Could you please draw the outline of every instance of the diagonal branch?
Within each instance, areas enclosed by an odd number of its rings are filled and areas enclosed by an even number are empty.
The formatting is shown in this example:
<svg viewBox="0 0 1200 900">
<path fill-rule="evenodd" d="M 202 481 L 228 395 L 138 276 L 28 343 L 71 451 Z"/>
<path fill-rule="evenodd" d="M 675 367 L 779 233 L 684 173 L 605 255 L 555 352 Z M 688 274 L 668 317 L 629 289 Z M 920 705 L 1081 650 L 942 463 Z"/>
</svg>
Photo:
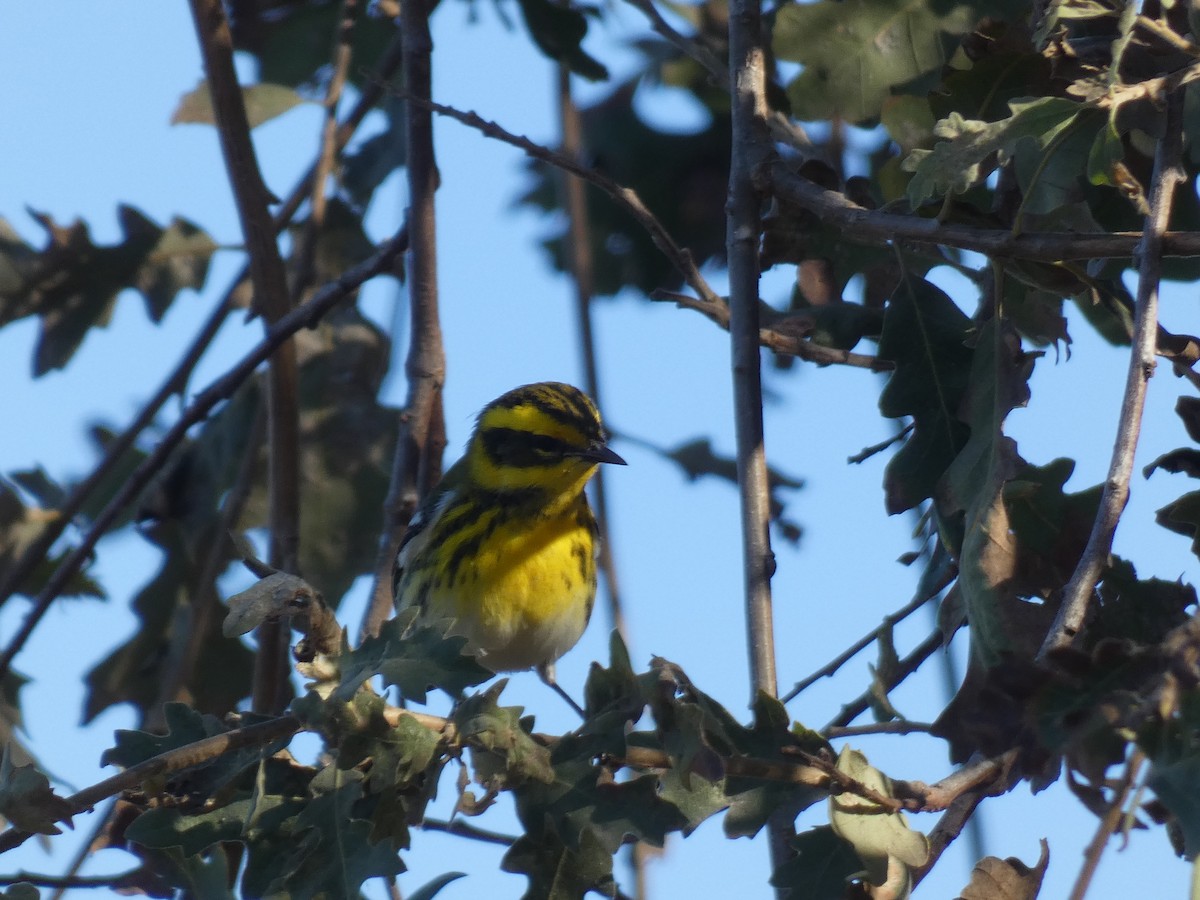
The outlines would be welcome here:
<svg viewBox="0 0 1200 900">
<path fill-rule="evenodd" d="M 1164 135 L 1156 151 L 1150 206 L 1139 255 L 1139 275 L 1133 335 L 1126 383 L 1109 471 L 1089 540 L 1074 573 L 1064 589 L 1062 603 L 1053 626 L 1037 655 L 1043 661 L 1051 651 L 1071 645 L 1081 630 L 1098 581 L 1108 562 L 1117 525 L 1127 502 L 1148 382 L 1155 368 L 1158 292 L 1163 260 L 1163 237 L 1168 226 L 1175 189 L 1184 179 L 1180 164 L 1182 136 L 1182 93 L 1168 98 Z"/>
<path fill-rule="evenodd" d="M 103 510 L 96 516 L 76 547 L 65 557 L 38 596 L 21 627 L 0 656 L 0 679 L 8 673 L 13 660 L 23 647 L 41 619 L 68 582 L 89 558 L 96 544 L 123 510 L 133 503 L 193 425 L 202 420 L 222 401 L 226 399 L 285 341 L 302 328 L 311 327 L 331 309 L 371 278 L 391 271 L 396 259 L 408 244 L 407 229 L 402 229 L 398 234 L 384 243 L 373 256 L 315 292 L 310 300 L 292 310 L 268 329 L 266 337 L 223 375 L 196 396 L 152 451 L 125 481 Z"/>
<path fill-rule="evenodd" d="M 798 335 L 787 333 L 782 326 L 787 317 L 780 317 L 779 323 L 762 325 L 759 332 L 759 345 L 780 354 L 790 355 L 821 365 L 842 365 L 879 371 L 887 371 L 894 368 L 894 363 L 874 356 L 823 346 L 804 339 Z M 649 296 L 650 300 L 664 302 L 675 302 L 678 307 L 697 311 L 726 331 L 730 325 L 730 310 L 728 304 L 719 299 L 715 303 L 688 295 L 656 288 Z"/>
<path fill-rule="evenodd" d="M 148 779 L 162 777 L 215 759 L 227 753 L 244 748 L 264 745 L 293 734 L 303 726 L 300 720 L 290 716 L 284 716 L 206 738 L 160 754 L 72 795 L 67 800 L 72 812 L 60 821 L 91 809 L 102 800 L 139 786 Z M 32 835 L 17 828 L 11 828 L 0 835 L 0 854 L 19 846 Z"/>
<path fill-rule="evenodd" d="M 719 303 L 721 298 L 710 286 L 695 264 L 689 251 L 678 246 L 663 226 L 643 202 L 635 191 L 594 170 L 583 165 L 577 161 L 521 136 L 516 135 L 474 113 L 404 94 L 409 102 L 422 106 L 477 130 L 487 136 L 523 150 L 526 154 L 583 179 L 605 193 L 630 214 L 645 230 L 655 245 L 673 265 L 685 281 L 700 298 L 708 302 Z"/>
</svg>

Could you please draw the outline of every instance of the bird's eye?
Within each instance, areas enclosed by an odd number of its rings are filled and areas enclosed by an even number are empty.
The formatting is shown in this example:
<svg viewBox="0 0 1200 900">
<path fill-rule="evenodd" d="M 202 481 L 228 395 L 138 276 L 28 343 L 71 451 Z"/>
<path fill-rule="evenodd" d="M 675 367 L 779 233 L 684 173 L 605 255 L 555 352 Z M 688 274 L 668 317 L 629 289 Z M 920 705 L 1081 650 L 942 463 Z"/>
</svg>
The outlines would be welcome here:
<svg viewBox="0 0 1200 900">
<path fill-rule="evenodd" d="M 536 452 L 540 454 L 551 455 L 549 454 L 559 455 L 563 452 L 564 448 L 563 444 L 560 440 L 546 435 L 538 434 L 533 434 L 529 436 L 529 446 Z"/>
</svg>

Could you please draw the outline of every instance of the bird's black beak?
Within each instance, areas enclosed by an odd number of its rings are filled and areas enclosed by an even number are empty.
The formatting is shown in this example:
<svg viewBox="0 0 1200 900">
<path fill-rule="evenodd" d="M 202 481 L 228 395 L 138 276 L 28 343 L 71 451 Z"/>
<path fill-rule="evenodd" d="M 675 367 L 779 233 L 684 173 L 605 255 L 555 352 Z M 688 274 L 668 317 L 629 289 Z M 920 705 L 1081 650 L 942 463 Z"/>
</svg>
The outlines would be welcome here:
<svg viewBox="0 0 1200 900">
<path fill-rule="evenodd" d="M 578 454 L 581 458 L 598 463 L 622 465 L 627 465 L 626 461 L 610 448 L 607 445 L 599 443 Z"/>
</svg>

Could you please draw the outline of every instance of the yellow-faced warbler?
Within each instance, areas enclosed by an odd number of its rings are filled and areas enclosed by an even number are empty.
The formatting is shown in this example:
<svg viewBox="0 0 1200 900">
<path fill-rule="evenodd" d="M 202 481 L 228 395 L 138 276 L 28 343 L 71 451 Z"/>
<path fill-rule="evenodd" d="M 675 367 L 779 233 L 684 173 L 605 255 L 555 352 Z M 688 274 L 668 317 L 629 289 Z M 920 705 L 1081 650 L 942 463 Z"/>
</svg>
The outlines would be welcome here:
<svg viewBox="0 0 1200 900">
<path fill-rule="evenodd" d="M 626 464 L 609 446 L 596 405 L 579 389 L 563 383 L 540 383 L 517 387 L 484 407 L 462 458 L 449 469 L 413 519 L 396 558 L 394 599 L 398 610 L 416 606 L 422 618 L 454 620 L 449 632 L 464 636 L 481 663 L 495 672 L 535 669 L 554 688 L 553 663 L 578 642 L 589 619 L 596 592 L 597 525 L 583 489 L 601 463 Z"/>
</svg>

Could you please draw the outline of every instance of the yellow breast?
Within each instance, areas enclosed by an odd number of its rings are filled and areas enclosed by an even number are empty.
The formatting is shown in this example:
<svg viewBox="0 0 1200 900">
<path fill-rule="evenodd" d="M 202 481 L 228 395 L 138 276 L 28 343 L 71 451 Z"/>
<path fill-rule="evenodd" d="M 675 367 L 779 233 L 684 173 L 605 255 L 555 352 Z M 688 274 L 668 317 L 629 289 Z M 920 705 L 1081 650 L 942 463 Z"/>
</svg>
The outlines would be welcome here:
<svg viewBox="0 0 1200 900">
<path fill-rule="evenodd" d="M 439 574 L 415 572 L 405 590 L 421 605 L 425 617 L 456 620 L 451 632 L 468 637 L 470 648 L 479 654 L 482 663 L 495 671 L 523 670 L 553 663 L 579 640 L 588 622 L 596 591 L 594 521 L 582 495 L 579 502 L 555 517 L 528 520 L 507 515 L 505 509 L 489 508 L 473 522 L 454 521 L 439 555 L 450 563 Z M 445 512 L 453 520 L 457 511 L 452 509 Z M 430 539 L 437 540 L 437 527 Z"/>
</svg>

